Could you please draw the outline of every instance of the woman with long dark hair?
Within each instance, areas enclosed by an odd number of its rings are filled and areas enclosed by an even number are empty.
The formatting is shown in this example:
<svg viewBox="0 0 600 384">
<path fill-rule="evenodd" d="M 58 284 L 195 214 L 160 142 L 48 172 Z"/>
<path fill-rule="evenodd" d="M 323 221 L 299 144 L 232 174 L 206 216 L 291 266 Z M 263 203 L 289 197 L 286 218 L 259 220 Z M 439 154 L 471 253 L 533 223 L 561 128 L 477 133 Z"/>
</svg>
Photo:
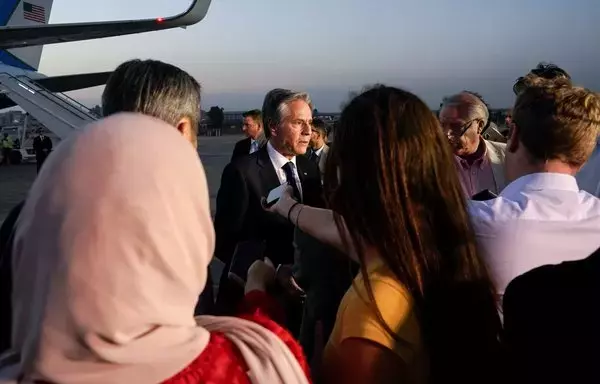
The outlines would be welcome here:
<svg viewBox="0 0 600 384">
<path fill-rule="evenodd" d="M 377 86 L 357 96 L 344 108 L 329 156 L 325 177 L 325 188 L 331 211 L 299 205 L 286 195 L 271 209 L 286 217 L 308 234 L 338 247 L 360 262 L 360 272 L 339 307 L 336 324 L 325 350 L 323 362 L 325 377 L 335 382 L 414 382 L 418 383 L 467 382 L 490 383 L 498 374 L 494 367 L 499 363 L 498 338 L 501 327 L 493 287 L 484 264 L 479 256 L 459 180 L 455 170 L 451 151 L 436 118 L 424 102 L 411 93 L 393 87 Z"/>
</svg>

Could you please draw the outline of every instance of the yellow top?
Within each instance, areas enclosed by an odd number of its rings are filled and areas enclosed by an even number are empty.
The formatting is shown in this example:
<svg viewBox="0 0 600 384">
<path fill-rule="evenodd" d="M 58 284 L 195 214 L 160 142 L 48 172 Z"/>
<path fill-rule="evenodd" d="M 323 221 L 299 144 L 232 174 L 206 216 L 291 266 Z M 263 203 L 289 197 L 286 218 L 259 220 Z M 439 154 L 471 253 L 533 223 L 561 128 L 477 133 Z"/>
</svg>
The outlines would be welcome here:
<svg viewBox="0 0 600 384">
<path fill-rule="evenodd" d="M 427 375 L 427 357 L 423 349 L 420 327 L 415 314 L 412 296 L 408 291 L 395 277 L 392 272 L 381 260 L 377 259 L 370 263 L 367 267 L 368 274 L 376 304 L 385 322 L 402 342 L 398 342 L 393 336 L 389 334 L 381 323 L 372 305 L 369 304 L 369 298 L 362 273 L 358 274 L 354 281 L 353 285 L 346 293 L 339 307 L 334 328 L 324 351 L 324 365 L 335 358 L 342 343 L 345 339 L 354 338 L 360 338 L 372 341 L 392 351 L 407 364 L 410 378 L 407 382 L 414 383 L 425 383 Z"/>
</svg>

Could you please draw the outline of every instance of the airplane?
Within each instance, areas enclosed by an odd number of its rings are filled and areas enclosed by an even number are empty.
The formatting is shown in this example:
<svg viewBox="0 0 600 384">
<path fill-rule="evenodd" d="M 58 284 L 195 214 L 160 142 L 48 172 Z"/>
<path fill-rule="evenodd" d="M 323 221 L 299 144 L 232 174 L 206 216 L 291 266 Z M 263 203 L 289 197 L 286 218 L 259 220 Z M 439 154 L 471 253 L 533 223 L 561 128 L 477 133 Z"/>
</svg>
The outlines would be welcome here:
<svg viewBox="0 0 600 384">
<path fill-rule="evenodd" d="M 49 93 L 59 93 L 97 86 L 105 84 L 112 71 L 61 76 L 47 76 L 38 72 L 42 51 L 44 45 L 93 39 L 186 27 L 200 22 L 207 14 L 211 0 L 194 0 L 186 12 L 170 17 L 161 17 L 150 19 L 119 21 L 55 24 L 48 24 L 53 0 L 0 0 L 0 73 L 8 83 L 10 79 L 21 79 L 20 86 L 34 93 L 29 81 Z M 0 92 L 0 110 L 17 105 L 7 92 Z"/>
</svg>

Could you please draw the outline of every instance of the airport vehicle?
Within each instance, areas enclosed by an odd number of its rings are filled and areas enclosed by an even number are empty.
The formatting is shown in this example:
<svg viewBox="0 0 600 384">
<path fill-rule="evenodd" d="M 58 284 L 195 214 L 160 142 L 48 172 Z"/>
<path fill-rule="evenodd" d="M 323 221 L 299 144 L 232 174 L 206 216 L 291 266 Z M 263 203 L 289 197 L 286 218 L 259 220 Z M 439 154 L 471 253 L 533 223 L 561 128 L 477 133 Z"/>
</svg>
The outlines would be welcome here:
<svg viewBox="0 0 600 384">
<path fill-rule="evenodd" d="M 0 109 L 18 105 L 58 136 L 62 138 L 97 118 L 89 109 L 63 93 L 69 91 L 91 87 L 105 84 L 111 72 L 90 73 L 61 76 L 47 76 L 37 71 L 44 45 L 132 34 L 176 28 L 183 28 L 198 23 L 206 16 L 211 0 L 194 0 L 187 11 L 175 16 L 136 20 L 59 24 L 47 24 L 50 16 L 53 0 L 0 0 Z"/>
</svg>

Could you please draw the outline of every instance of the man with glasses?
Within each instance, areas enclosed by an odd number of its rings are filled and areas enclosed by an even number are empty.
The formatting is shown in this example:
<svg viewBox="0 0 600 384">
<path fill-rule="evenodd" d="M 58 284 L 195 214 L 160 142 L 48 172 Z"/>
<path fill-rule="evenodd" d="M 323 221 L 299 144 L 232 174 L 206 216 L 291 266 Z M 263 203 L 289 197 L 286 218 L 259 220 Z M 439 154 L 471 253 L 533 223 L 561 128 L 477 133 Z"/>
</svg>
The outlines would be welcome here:
<svg viewBox="0 0 600 384">
<path fill-rule="evenodd" d="M 486 140 L 482 137 L 482 132 L 488 123 L 489 117 L 489 110 L 481 98 L 471 92 L 464 91 L 444 99 L 439 117 L 442 129 L 454 151 L 456 165 L 465 194 L 470 197 L 485 190 L 497 194 L 502 190 L 505 184 L 503 167 L 505 155 L 505 144 Z"/>
</svg>

